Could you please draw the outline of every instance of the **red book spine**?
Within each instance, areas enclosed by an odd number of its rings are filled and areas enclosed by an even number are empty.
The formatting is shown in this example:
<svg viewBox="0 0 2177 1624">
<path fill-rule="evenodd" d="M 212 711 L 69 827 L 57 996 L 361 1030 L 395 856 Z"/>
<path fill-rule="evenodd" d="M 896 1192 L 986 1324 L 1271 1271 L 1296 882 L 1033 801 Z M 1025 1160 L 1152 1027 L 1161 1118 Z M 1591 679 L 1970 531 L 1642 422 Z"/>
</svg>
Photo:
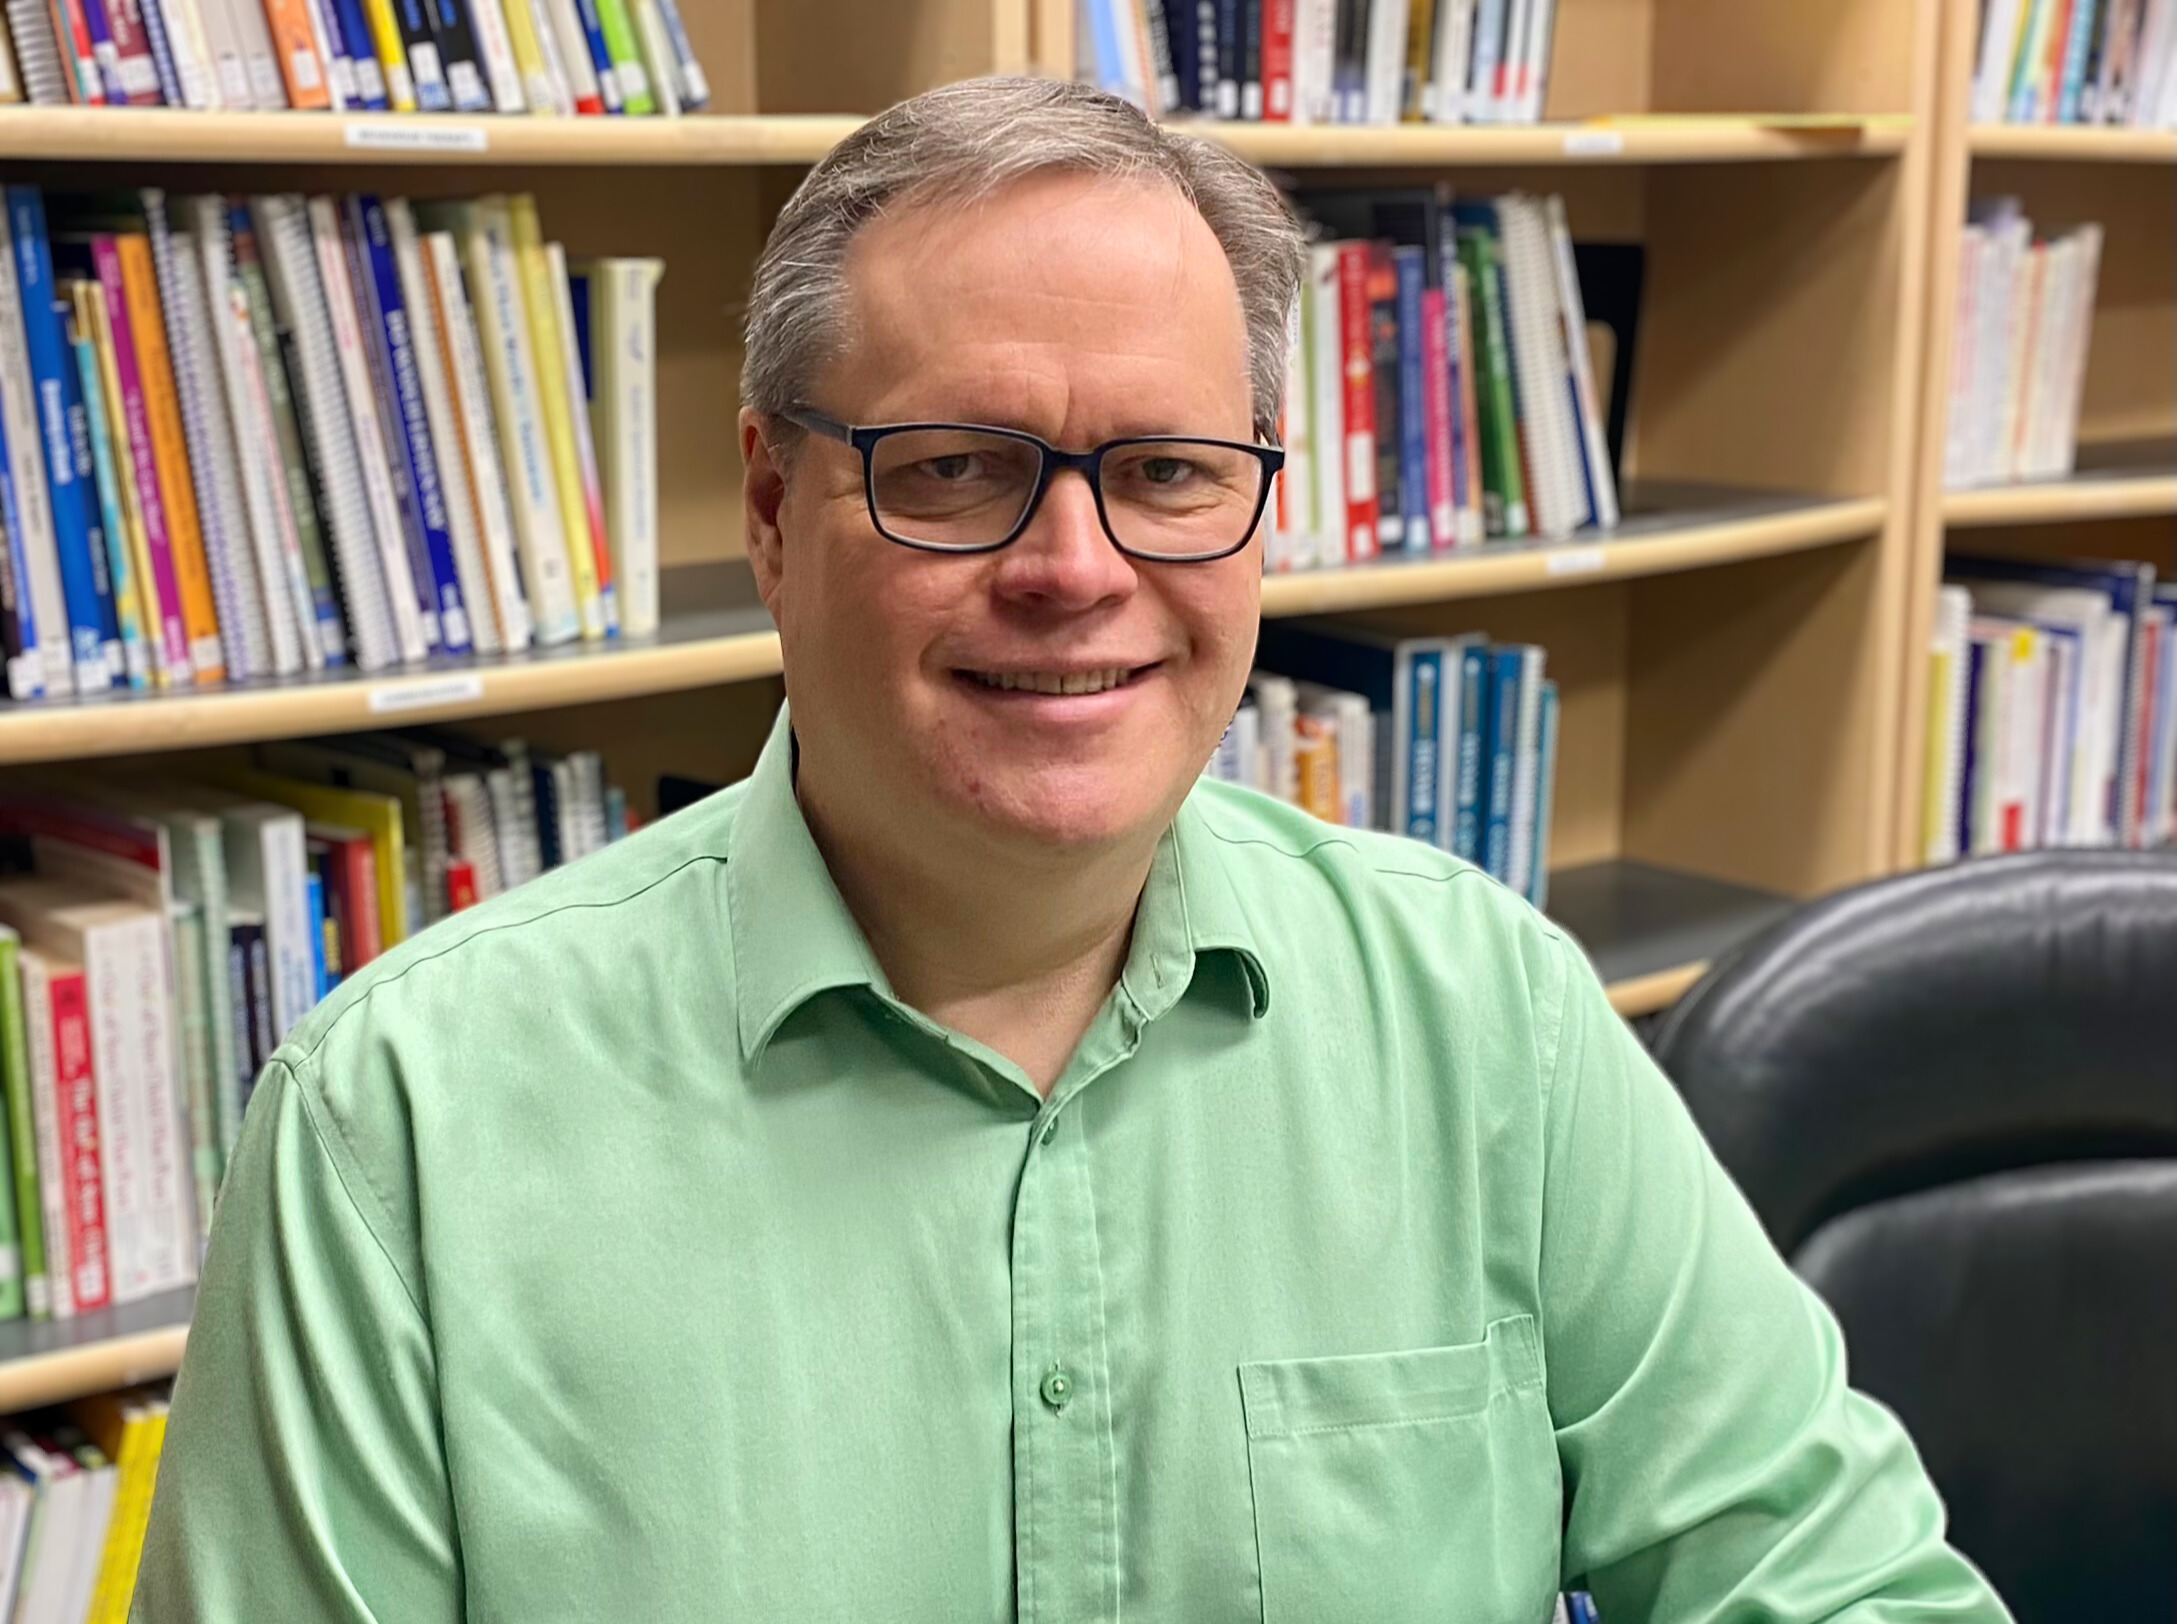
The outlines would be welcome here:
<svg viewBox="0 0 2177 1624">
<path fill-rule="evenodd" d="M 2148 799 L 2155 746 L 2155 710 L 2153 698 L 2160 690 L 2159 666 L 2167 652 L 2163 646 L 2161 622 L 2151 617 L 2141 623 L 2142 648 L 2141 701 L 2134 708 L 2131 764 L 2134 781 L 2128 789 L 2133 808 L 2133 818 L 2124 821 L 2134 830 L 2130 844 L 2145 845 L 2153 838 L 2149 817 Z"/>
<path fill-rule="evenodd" d="M 382 951 L 377 912 L 375 859 L 368 837 L 342 841 L 338 853 L 343 885 L 347 891 L 346 936 L 342 944 L 344 968 L 347 974 L 367 963 Z"/>
<path fill-rule="evenodd" d="M 68 80 L 72 101 L 84 105 L 106 105 L 86 15 L 80 0 L 48 0 L 48 10 L 55 34 L 69 69 Z"/>
<path fill-rule="evenodd" d="M 1369 273 L 1370 244 L 1358 242 L 1339 244 L 1338 259 L 1341 352 L 1343 359 L 1343 440 L 1346 516 L 1345 563 L 1360 562 L 1377 557 L 1379 504 L 1376 485 L 1375 411 Z"/>
<path fill-rule="evenodd" d="M 106 19 L 118 61 L 118 75 L 129 105 L 154 106 L 164 104 L 141 10 L 140 0 L 105 0 Z"/>
<path fill-rule="evenodd" d="M 78 1313 L 107 1306 L 110 1288 L 96 1091 L 92 1062 L 86 976 L 81 966 L 53 966 L 50 983 L 59 1111 L 63 1132 L 62 1172 L 72 1290 Z"/>
<path fill-rule="evenodd" d="M 467 859 L 450 859 L 447 866 L 446 880 L 449 912 L 457 912 L 479 901 L 473 865 Z"/>
<path fill-rule="evenodd" d="M 1421 295 L 1423 364 L 1422 368 L 1426 462 L 1426 492 L 1432 547 L 1440 549 L 1457 545 L 1454 493 L 1452 410 L 1450 395 L 1451 372 L 1446 330 L 1444 289 L 1428 286 Z"/>
<path fill-rule="evenodd" d="M 1262 25 L 1261 68 L 1264 122 L 1289 122 L 1292 116 L 1294 97 L 1294 32 L 1296 0 L 1264 0 Z"/>
</svg>

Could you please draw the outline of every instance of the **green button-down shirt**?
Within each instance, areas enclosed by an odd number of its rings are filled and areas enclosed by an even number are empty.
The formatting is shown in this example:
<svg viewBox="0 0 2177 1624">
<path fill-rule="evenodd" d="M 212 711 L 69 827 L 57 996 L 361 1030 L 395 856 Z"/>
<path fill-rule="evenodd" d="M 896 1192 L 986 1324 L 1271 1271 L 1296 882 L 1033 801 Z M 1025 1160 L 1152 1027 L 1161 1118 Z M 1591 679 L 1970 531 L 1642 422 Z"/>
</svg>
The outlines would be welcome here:
<svg viewBox="0 0 2177 1624">
<path fill-rule="evenodd" d="M 1559 1587 L 1584 1576 L 1608 1621 L 2001 1620 L 2001 1608 L 1941 1538 L 1939 1505 L 1895 1421 L 1848 1388 L 1835 1326 L 1777 1257 L 1569 941 L 1476 870 L 1414 843 L 1332 829 L 1254 795 L 1202 784 L 1158 849 L 1121 977 L 1047 1101 L 1013 1063 L 899 1003 L 844 906 L 796 807 L 783 718 L 750 782 L 421 936 L 348 981 L 296 1031 L 259 1084 L 220 1210 L 168 1434 L 135 1611 L 138 1624 L 1025 1621 L 1041 1624 L 1542 1624 Z"/>
</svg>

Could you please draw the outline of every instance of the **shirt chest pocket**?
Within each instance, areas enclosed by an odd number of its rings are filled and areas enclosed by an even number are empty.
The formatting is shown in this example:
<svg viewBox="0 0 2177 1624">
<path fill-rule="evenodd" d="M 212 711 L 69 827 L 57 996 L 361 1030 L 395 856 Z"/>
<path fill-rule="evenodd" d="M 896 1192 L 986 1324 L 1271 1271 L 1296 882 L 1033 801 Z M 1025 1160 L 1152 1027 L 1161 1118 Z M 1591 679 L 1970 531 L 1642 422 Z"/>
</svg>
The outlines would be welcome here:
<svg viewBox="0 0 2177 1624">
<path fill-rule="evenodd" d="M 1557 1586 L 1562 1509 L 1560 1480 L 1533 1319 L 1524 1315 L 1492 1323 L 1482 1343 L 1392 1353 L 1245 1364 L 1240 1369 L 1265 1624 L 1545 1624 Z"/>
</svg>

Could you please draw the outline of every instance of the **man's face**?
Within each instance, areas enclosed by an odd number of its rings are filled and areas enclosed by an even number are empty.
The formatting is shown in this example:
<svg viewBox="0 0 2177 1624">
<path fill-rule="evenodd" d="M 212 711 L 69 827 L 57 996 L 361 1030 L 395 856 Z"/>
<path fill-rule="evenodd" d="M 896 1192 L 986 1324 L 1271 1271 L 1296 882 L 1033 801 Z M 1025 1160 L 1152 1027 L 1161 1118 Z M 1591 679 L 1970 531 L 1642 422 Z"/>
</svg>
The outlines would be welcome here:
<svg viewBox="0 0 2177 1624">
<path fill-rule="evenodd" d="M 900 819 L 939 819 L 974 838 L 1052 848 L 1100 845 L 1161 829 L 1207 760 L 1244 687 L 1258 624 L 1260 565 L 1256 544 L 1214 563 L 1143 563 L 1120 554 L 1104 532 L 1084 478 L 1061 472 L 1023 535 L 996 553 L 946 556 L 907 549 L 879 536 L 866 508 L 858 453 L 813 435 L 795 449 L 782 491 L 753 419 L 744 414 L 753 565 L 782 637 L 787 682 L 806 780 Z M 1054 174 L 1019 181 L 969 208 L 910 209 L 864 228 L 848 258 L 850 340 L 807 404 L 851 424 L 953 420 L 1026 430 L 1070 451 L 1129 434 L 1179 434 L 1252 441 L 1244 319 L 1228 263 L 1206 222 L 1167 186 Z M 1073 678 L 1116 671 L 1124 677 L 1105 691 L 1061 694 L 992 686 L 990 678 Z M 775 544 L 766 545 L 765 503 L 775 504 Z"/>
</svg>

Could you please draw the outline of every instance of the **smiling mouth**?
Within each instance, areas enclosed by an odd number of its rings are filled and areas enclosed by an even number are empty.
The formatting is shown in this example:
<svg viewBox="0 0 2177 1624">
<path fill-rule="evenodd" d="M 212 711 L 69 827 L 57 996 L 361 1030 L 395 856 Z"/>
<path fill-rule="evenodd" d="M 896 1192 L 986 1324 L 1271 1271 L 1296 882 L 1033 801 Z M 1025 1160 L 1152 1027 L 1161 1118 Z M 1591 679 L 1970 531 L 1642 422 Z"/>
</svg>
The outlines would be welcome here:
<svg viewBox="0 0 2177 1624">
<path fill-rule="evenodd" d="M 1154 664 L 1135 667 L 1115 667 L 1063 672 L 989 672 L 965 669 L 956 672 L 962 679 L 986 691 L 1058 696 L 1092 695 L 1127 686 L 1155 669 Z"/>
</svg>

